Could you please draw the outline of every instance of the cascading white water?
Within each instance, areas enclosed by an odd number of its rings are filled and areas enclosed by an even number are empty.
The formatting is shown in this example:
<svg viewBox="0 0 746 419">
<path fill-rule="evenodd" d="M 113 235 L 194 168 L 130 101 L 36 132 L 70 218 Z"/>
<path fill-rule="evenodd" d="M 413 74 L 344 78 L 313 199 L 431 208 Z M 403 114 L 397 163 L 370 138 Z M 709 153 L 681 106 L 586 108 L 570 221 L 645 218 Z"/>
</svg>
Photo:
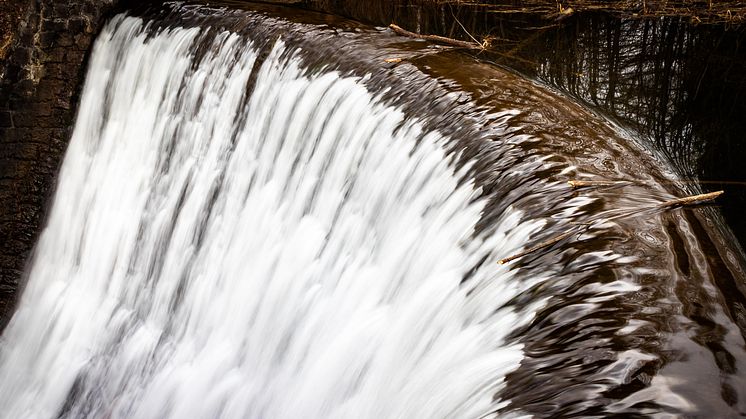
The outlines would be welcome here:
<svg viewBox="0 0 746 419">
<path fill-rule="evenodd" d="M 370 94 L 359 80 L 330 72 L 304 76 L 299 59 L 279 41 L 260 68 L 251 97 L 245 91 L 257 53 L 248 40 L 227 32 L 217 35 L 203 57 L 191 52 L 206 35 L 199 29 L 168 29 L 151 36 L 141 19 L 120 16 L 105 28 L 94 49 L 76 126 L 59 178 L 58 189 L 47 226 L 40 239 L 20 306 L 4 335 L 0 352 L 0 418 L 431 418 L 482 417 L 501 403 L 493 399 L 505 376 L 521 359 L 520 347 L 506 343 L 507 334 L 530 319 L 531 311 L 516 313 L 499 307 L 530 284 L 511 281 L 512 272 L 493 263 L 521 246 L 542 221 L 518 224 L 518 211 L 506 214 L 490 237 L 472 237 L 483 206 L 470 183 L 460 183 L 440 146 L 443 139 Z M 461 279 L 486 256 L 487 260 L 462 287 Z"/>
</svg>

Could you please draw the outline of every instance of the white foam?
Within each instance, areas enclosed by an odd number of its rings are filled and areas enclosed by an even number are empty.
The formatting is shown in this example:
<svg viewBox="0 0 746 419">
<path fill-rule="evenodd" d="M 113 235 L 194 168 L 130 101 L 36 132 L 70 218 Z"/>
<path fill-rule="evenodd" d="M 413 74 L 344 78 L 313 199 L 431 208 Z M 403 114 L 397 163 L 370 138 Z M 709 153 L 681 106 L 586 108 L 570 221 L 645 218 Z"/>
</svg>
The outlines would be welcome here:
<svg viewBox="0 0 746 419">
<path fill-rule="evenodd" d="M 63 165 L 49 222 L 38 244 L 29 283 L 0 347 L 0 416 L 6 418 L 57 418 L 68 400 L 63 418 L 347 418 L 482 417 L 501 404 L 494 398 L 506 373 L 518 366 L 521 348 L 504 342 L 507 334 L 530 319 L 532 314 L 495 310 L 527 286 L 511 280 L 513 272 L 493 262 L 519 248 L 542 222 L 518 224 L 518 211 L 507 212 L 490 238 L 472 238 L 483 203 L 468 204 L 474 192 L 472 184 L 460 185 L 439 144 L 445 140 L 436 133 L 424 133 L 416 121 L 407 121 L 400 110 L 379 103 L 358 80 L 332 72 L 304 77 L 299 60 L 279 41 L 261 67 L 252 97 L 244 98 L 256 51 L 236 34 L 220 33 L 204 58 L 195 65 L 192 51 L 202 36 L 199 29 L 172 29 L 146 39 L 142 20 L 119 17 L 100 36 L 92 56 L 75 130 Z M 485 255 L 488 261 L 469 279 L 469 294 L 460 284 L 462 277 Z"/>
</svg>

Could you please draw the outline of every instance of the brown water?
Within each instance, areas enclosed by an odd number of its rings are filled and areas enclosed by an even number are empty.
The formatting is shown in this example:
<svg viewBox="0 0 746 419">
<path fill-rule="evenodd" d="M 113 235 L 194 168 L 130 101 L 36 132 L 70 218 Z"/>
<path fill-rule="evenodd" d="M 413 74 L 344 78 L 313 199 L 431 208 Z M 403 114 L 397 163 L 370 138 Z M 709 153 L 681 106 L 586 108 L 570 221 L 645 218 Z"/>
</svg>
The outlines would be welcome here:
<svg viewBox="0 0 746 419">
<path fill-rule="evenodd" d="M 710 191 L 725 190 L 726 194 L 720 198 L 721 210 L 742 246 L 746 245 L 746 220 L 742 215 L 746 207 L 746 175 L 742 163 L 746 157 L 744 142 L 746 103 L 743 99 L 746 92 L 746 27 L 726 23 L 696 25 L 687 16 L 634 17 L 628 13 L 600 12 L 575 13 L 558 19 L 554 5 L 525 9 L 516 5 L 491 6 L 481 2 L 425 2 L 416 0 L 366 1 L 345 0 L 337 1 L 314 0 L 307 3 L 308 7 L 328 11 L 383 26 L 393 22 L 418 33 L 440 35 L 470 41 L 474 37 L 479 41 L 488 38 L 492 40 L 490 50 L 473 53 L 476 57 L 513 69 L 530 78 L 540 80 L 639 133 L 640 139 L 668 157 L 676 168 L 677 178 Z"/>
<path fill-rule="evenodd" d="M 670 159 L 682 180 L 699 181 L 705 190 L 726 190 L 721 203 L 724 214 L 743 246 L 746 241 L 746 225 L 742 216 L 746 203 L 746 175 L 742 163 L 746 155 L 744 136 L 746 121 L 742 116 L 746 111 L 746 51 L 743 47 L 746 36 L 746 30 L 722 25 L 693 26 L 684 18 L 671 17 L 659 19 L 622 19 L 599 13 L 581 15 L 546 28 L 526 33 L 527 23 L 519 23 L 505 33 L 513 33 L 513 41 L 496 44 L 497 53 L 494 60 L 550 84 L 638 132 L 643 139 Z"/>
</svg>

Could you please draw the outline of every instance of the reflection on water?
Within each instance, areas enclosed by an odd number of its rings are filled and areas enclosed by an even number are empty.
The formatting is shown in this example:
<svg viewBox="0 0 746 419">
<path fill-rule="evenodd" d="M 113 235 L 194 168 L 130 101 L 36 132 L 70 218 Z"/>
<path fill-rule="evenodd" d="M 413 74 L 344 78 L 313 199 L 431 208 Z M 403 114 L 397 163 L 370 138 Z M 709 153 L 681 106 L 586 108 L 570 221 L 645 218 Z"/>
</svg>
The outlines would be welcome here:
<svg viewBox="0 0 746 419">
<path fill-rule="evenodd" d="M 746 99 L 746 52 L 743 47 L 746 36 L 743 30 L 729 30 L 722 26 L 693 27 L 682 19 L 670 18 L 652 20 L 625 20 L 601 14 L 586 14 L 568 20 L 561 25 L 537 31 L 521 43 L 506 43 L 495 60 L 557 87 L 623 123 L 631 126 L 656 144 L 676 165 L 685 178 L 702 180 L 704 189 L 711 190 L 725 189 L 727 193 L 722 199 L 723 213 L 743 245 L 746 239 L 746 222 L 741 215 L 746 205 L 746 170 L 742 167 L 746 154 Z"/>
<path fill-rule="evenodd" d="M 599 12 L 588 12 L 576 14 L 559 21 L 535 13 L 519 12 L 520 6 L 513 12 L 481 2 L 423 4 L 415 0 L 377 1 L 364 2 L 341 0 L 333 3 L 318 0 L 310 3 L 326 10 L 381 25 L 393 22 L 413 31 L 469 40 L 471 33 L 481 40 L 484 35 L 492 38 L 491 52 L 479 52 L 479 57 L 508 67 L 562 90 L 608 116 L 638 131 L 676 164 L 683 180 L 700 180 L 703 188 L 710 191 L 723 189 L 727 192 L 721 199 L 723 213 L 742 245 L 746 244 L 746 219 L 740 215 L 746 210 L 746 172 L 742 163 L 746 158 L 746 99 L 746 52 L 744 48 L 746 30 L 725 25 L 690 25 L 688 18 L 670 17 L 642 19 L 622 18 Z"/>
</svg>

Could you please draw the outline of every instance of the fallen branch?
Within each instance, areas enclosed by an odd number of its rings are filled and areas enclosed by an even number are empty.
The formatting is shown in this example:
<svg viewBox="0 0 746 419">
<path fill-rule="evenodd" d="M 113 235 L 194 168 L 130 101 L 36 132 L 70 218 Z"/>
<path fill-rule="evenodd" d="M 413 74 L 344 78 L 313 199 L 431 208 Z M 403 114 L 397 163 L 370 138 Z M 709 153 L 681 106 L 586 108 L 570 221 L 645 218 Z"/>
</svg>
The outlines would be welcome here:
<svg viewBox="0 0 746 419">
<path fill-rule="evenodd" d="M 712 201 L 724 193 L 724 191 L 719 191 L 679 198 L 663 202 L 657 205 L 657 208 L 663 209 L 667 209 L 679 206 L 695 205 Z M 577 231 L 570 231 L 558 235 L 521 252 L 497 261 L 498 264 L 502 265 L 553 245 L 579 232 Z M 621 184 L 630 182 L 620 181 L 570 181 L 568 182 L 572 187 L 591 186 L 609 186 Z M 589 226 L 593 223 L 578 223 L 577 224 Z"/>
<path fill-rule="evenodd" d="M 514 260 L 530 254 L 542 249 L 553 245 L 577 233 L 576 231 L 569 231 L 571 232 L 566 232 L 538 244 L 530 248 L 506 258 L 500 259 L 497 263 L 501 265 L 508 263 Z"/>
<path fill-rule="evenodd" d="M 408 31 L 393 23 L 388 26 L 395 32 L 400 35 L 418 39 L 421 39 L 430 41 L 464 48 L 475 49 L 483 49 L 482 45 L 474 42 L 458 40 L 437 35 L 423 35 Z"/>
<path fill-rule="evenodd" d="M 671 200 L 658 204 L 658 208 L 669 208 L 673 207 L 680 206 L 694 205 L 712 201 L 724 193 L 724 190 L 708 193 L 695 195 Z"/>
</svg>

